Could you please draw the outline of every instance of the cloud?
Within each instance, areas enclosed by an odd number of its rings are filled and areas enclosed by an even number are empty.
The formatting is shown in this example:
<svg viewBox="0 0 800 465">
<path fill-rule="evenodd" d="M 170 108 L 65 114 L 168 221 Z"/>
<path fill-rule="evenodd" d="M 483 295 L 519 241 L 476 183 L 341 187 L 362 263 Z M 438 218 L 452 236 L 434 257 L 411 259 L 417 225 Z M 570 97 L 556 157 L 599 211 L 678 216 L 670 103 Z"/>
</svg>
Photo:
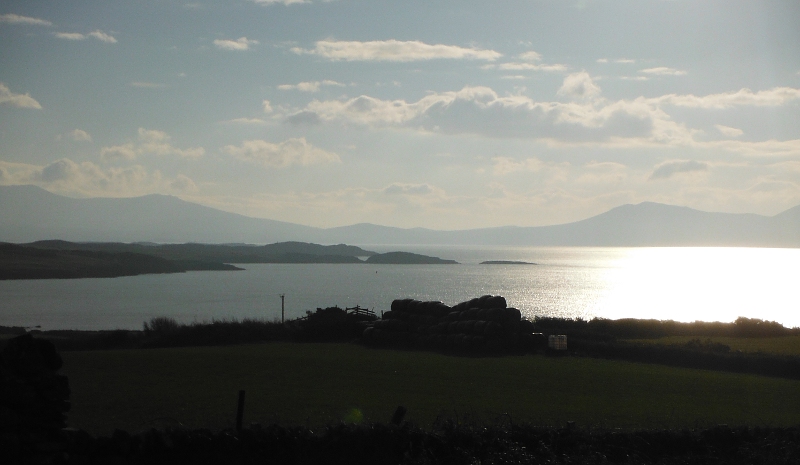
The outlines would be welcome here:
<svg viewBox="0 0 800 465">
<path fill-rule="evenodd" d="M 130 86 L 138 88 L 147 88 L 151 89 L 164 88 L 166 87 L 166 84 L 160 83 L 144 82 L 138 81 L 134 81 L 129 84 Z"/>
<path fill-rule="evenodd" d="M 79 33 L 55 33 L 54 35 L 58 38 L 60 39 L 77 41 L 86 39 L 86 35 Z"/>
<path fill-rule="evenodd" d="M 274 111 L 271 105 L 270 101 L 265 99 L 265 100 L 262 101 L 262 106 L 264 113 L 271 113 Z"/>
<path fill-rule="evenodd" d="M 709 167 L 707 163 L 690 160 L 673 160 L 658 165 L 647 179 L 652 180 L 667 179 L 676 174 L 703 171 L 707 171 Z"/>
<path fill-rule="evenodd" d="M 27 25 L 46 26 L 52 26 L 52 22 L 42 19 L 24 16 L 13 14 L 4 14 L 0 16 L 0 22 L 4 23 L 17 24 Z"/>
<path fill-rule="evenodd" d="M 323 81 L 303 82 L 296 84 L 287 84 L 279 85 L 277 89 L 284 90 L 297 90 L 303 92 L 318 92 L 321 86 L 335 86 L 344 87 L 345 85 L 336 81 L 328 80 Z"/>
<path fill-rule="evenodd" d="M 439 44 L 432 45 L 417 41 L 402 41 L 394 40 L 361 42 L 357 41 L 346 41 L 324 40 L 315 43 L 315 48 L 308 50 L 297 47 L 290 49 L 296 54 L 312 54 L 332 60 L 357 61 L 383 61 L 406 62 L 439 59 L 474 59 L 494 61 L 503 55 L 495 51 Z"/>
<path fill-rule="evenodd" d="M 651 75 L 670 76 L 679 76 L 686 75 L 688 72 L 666 67 L 656 67 L 654 68 L 643 69 L 638 72 Z"/>
<path fill-rule="evenodd" d="M 223 50 L 227 50 L 244 51 L 249 49 L 251 45 L 257 45 L 259 42 L 256 40 L 250 40 L 245 37 L 241 37 L 235 40 L 225 39 L 217 39 L 213 41 L 214 45 L 219 49 Z"/>
<path fill-rule="evenodd" d="M 434 192 L 433 188 L 427 184 L 412 184 L 394 183 L 383 189 L 383 193 L 387 195 L 406 195 L 417 196 L 430 194 Z"/>
<path fill-rule="evenodd" d="M 724 109 L 739 106 L 758 106 L 762 107 L 773 106 L 781 106 L 800 98 L 800 89 L 785 87 L 778 87 L 768 90 L 756 92 L 746 88 L 733 92 L 714 94 L 703 96 L 669 94 L 649 100 L 655 104 L 664 104 L 685 107 L 708 109 Z"/>
<path fill-rule="evenodd" d="M 83 142 L 81 141 L 91 142 L 92 140 L 91 136 L 87 132 L 80 129 L 75 129 L 69 133 L 69 137 L 74 141 Z"/>
<path fill-rule="evenodd" d="M 492 64 L 484 65 L 482 69 L 493 69 L 517 71 L 526 70 L 540 71 L 553 72 L 562 72 L 568 69 L 566 65 L 560 64 L 538 64 L 526 62 L 509 62 L 496 65 Z"/>
<path fill-rule="evenodd" d="M 110 43 L 117 43 L 117 40 L 112 36 L 100 30 L 96 30 L 88 34 L 88 35 L 99 40 L 103 42 Z"/>
<path fill-rule="evenodd" d="M 156 130 L 149 130 L 142 128 L 138 128 L 138 140 L 121 145 L 102 147 L 100 153 L 101 158 L 107 161 L 118 159 L 132 160 L 143 154 L 152 154 L 162 156 L 177 156 L 183 158 L 199 158 L 205 154 L 205 150 L 201 147 L 197 147 L 186 149 L 180 149 L 171 145 L 170 138 L 165 132 Z"/>
<path fill-rule="evenodd" d="M 137 158 L 138 153 L 136 146 L 132 143 L 127 143 L 129 144 L 122 145 L 103 147 L 101 149 L 100 155 L 102 159 L 107 161 L 120 159 L 133 160 Z"/>
<path fill-rule="evenodd" d="M 169 185 L 173 190 L 181 192 L 196 192 L 199 190 L 197 186 L 192 179 L 182 174 L 178 174 L 173 180 L 169 181 Z"/>
<path fill-rule="evenodd" d="M 633 100 L 609 101 L 602 96 L 600 89 L 588 73 L 582 72 L 566 76 L 558 93 L 571 99 L 567 102 L 537 101 L 524 95 L 499 96 L 492 88 L 467 86 L 458 91 L 430 93 L 415 101 L 381 99 L 367 95 L 329 100 L 313 100 L 304 107 L 282 114 L 285 123 L 310 125 L 329 124 L 360 125 L 373 128 L 402 128 L 442 134 L 474 134 L 494 138 L 515 138 L 539 140 L 551 147 L 590 145 L 622 149 L 668 147 L 688 147 L 736 152 L 749 156 L 788 156 L 799 153 L 797 141 L 776 141 L 750 142 L 732 140 L 700 141 L 695 139 L 702 131 L 673 120 L 667 111 L 672 104 L 704 108 L 722 108 L 734 105 L 778 105 L 800 97 L 800 90 L 784 88 L 759 92 L 743 91 L 705 96 L 669 95 L 652 98 L 639 97 Z"/>
<path fill-rule="evenodd" d="M 718 149 L 738 153 L 750 157 L 796 157 L 800 156 L 800 138 L 786 141 L 772 140 L 752 142 L 748 141 L 729 140 L 709 141 L 692 143 L 695 146 L 702 149 Z"/>
<path fill-rule="evenodd" d="M 509 157 L 494 157 L 492 160 L 492 170 L 495 175 L 506 175 L 519 172 L 529 172 L 536 173 L 543 172 L 547 170 L 555 169 L 562 170 L 569 167 L 569 163 L 556 164 L 550 163 L 546 163 L 535 157 L 519 160 Z"/>
<path fill-rule="evenodd" d="M 337 154 L 320 149 L 307 142 L 305 138 L 291 138 L 277 144 L 261 140 L 246 140 L 239 146 L 229 145 L 222 148 L 223 152 L 235 158 L 249 163 L 261 165 L 267 168 L 283 168 L 292 165 L 301 165 L 306 166 L 319 164 L 336 163 L 341 161 Z"/>
<path fill-rule="evenodd" d="M 108 43 L 117 43 L 117 39 L 110 35 L 100 30 L 96 30 L 88 34 L 76 33 L 68 33 L 62 32 L 54 33 L 55 36 L 60 39 L 76 41 L 81 41 L 91 37 L 103 42 Z"/>
<path fill-rule="evenodd" d="M 518 58 L 525 61 L 540 61 L 542 57 L 540 56 L 542 55 L 534 51 L 528 51 L 518 55 Z"/>
<path fill-rule="evenodd" d="M 593 81 L 591 77 L 587 72 L 583 71 L 583 72 L 571 74 L 566 77 L 563 82 L 562 87 L 558 90 L 557 94 L 571 98 L 582 99 L 592 98 L 597 96 L 600 94 L 601 90 Z"/>
<path fill-rule="evenodd" d="M 744 134 L 743 130 L 736 128 L 720 125 L 715 125 L 718 131 L 724 135 L 730 137 L 738 137 Z"/>
<path fill-rule="evenodd" d="M 82 196 L 125 197 L 157 192 L 168 193 L 188 193 L 196 191 L 197 187 L 191 179 L 179 173 L 176 177 L 167 177 L 157 170 L 151 172 L 139 165 L 121 168 L 113 167 L 104 168 L 90 162 L 77 163 L 67 158 L 62 158 L 44 166 L 0 161 L 0 183 L 7 185 L 36 185 L 61 194 Z"/>
<path fill-rule="evenodd" d="M 574 103 L 538 102 L 521 95 L 501 97 L 489 87 L 467 87 L 456 92 L 432 93 L 415 102 L 400 100 L 383 100 L 364 95 L 346 100 L 312 101 L 303 109 L 288 116 L 285 121 L 292 123 L 314 123 L 337 122 L 358 124 L 376 127 L 408 127 L 449 134 L 473 133 L 494 137 L 551 138 L 555 140 L 583 141 L 604 140 L 610 137 L 653 137 L 656 120 L 667 116 L 643 102 L 616 102 L 611 104 L 589 101 Z M 662 132 L 675 129 L 666 123 Z M 585 87 L 592 88 L 585 80 L 578 80 Z M 583 89 L 584 94 L 591 91 Z"/>
<path fill-rule="evenodd" d="M 0 83 L 0 104 L 7 104 L 19 108 L 41 109 L 42 108 L 40 104 L 28 94 L 18 94 L 11 92 L 9 88 L 4 83 Z"/>
</svg>

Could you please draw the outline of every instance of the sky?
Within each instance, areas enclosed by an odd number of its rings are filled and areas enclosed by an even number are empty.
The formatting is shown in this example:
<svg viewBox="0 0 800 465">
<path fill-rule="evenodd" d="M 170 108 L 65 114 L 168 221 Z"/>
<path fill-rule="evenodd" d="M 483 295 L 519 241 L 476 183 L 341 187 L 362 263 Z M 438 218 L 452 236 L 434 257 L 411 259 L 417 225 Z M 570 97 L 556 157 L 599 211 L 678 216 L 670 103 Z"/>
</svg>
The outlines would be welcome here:
<svg viewBox="0 0 800 465">
<path fill-rule="evenodd" d="M 773 215 L 800 204 L 800 2 L 765 0 L 517 0 L 513 1 L 233 0 L 189 3 L 169 0 L 105 1 L 4 0 L 0 5 L 0 185 L 32 184 L 69 197 L 128 197 L 159 193 L 235 213 L 328 228 L 363 222 L 408 228 L 461 229 L 509 225 L 540 226 L 581 220 L 623 204 L 653 201 L 711 211 Z"/>
</svg>

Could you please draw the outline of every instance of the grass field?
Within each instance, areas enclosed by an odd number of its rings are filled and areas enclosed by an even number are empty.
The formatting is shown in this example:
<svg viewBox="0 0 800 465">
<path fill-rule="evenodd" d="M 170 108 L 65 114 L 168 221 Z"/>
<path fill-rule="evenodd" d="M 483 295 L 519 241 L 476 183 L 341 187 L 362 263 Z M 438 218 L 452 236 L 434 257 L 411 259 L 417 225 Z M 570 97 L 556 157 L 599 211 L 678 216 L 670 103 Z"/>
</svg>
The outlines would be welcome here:
<svg viewBox="0 0 800 465">
<path fill-rule="evenodd" d="M 224 428 L 233 426 L 238 389 L 246 389 L 245 423 L 255 422 L 313 426 L 360 419 L 386 423 L 398 404 L 409 409 L 406 419 L 426 429 L 439 417 L 463 420 L 529 422 L 540 425 L 562 425 L 571 420 L 582 426 L 636 428 L 702 427 L 716 424 L 777 426 L 800 424 L 800 381 L 583 358 L 533 356 L 494 358 L 461 358 L 429 353 L 367 349 L 353 344 L 272 344 L 199 348 L 65 352 L 63 372 L 69 376 L 73 407 L 69 415 L 69 425 L 105 435 L 117 428 L 136 431 L 152 427 L 174 426 Z"/>
<path fill-rule="evenodd" d="M 710 340 L 715 343 L 720 343 L 729 346 L 732 351 L 739 350 L 743 352 L 755 353 L 759 352 L 771 354 L 800 356 L 800 336 L 756 337 L 711 337 L 685 336 L 671 336 L 654 339 L 636 339 L 628 340 L 628 342 L 669 345 L 674 344 L 682 345 L 694 339 L 698 339 L 703 342 Z"/>
</svg>

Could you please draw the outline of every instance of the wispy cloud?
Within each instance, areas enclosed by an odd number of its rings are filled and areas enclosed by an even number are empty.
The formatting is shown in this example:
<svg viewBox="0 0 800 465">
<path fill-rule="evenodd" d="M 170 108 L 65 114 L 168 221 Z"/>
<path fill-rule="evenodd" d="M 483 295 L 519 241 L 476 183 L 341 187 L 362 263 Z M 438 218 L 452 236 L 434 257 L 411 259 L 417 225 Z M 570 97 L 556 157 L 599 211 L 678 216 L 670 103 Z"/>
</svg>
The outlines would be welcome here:
<svg viewBox="0 0 800 465">
<path fill-rule="evenodd" d="M 466 86 L 459 91 L 431 93 L 415 101 L 381 99 L 366 95 L 346 99 L 316 100 L 293 112 L 284 114 L 284 122 L 295 124 L 353 123 L 373 127 L 403 127 L 444 134 L 476 134 L 494 138 L 518 138 L 537 139 L 551 146 L 595 145 L 618 148 L 695 147 L 699 149 L 737 152 L 747 156 L 785 156 L 797 154 L 800 147 L 797 141 L 770 141 L 754 142 L 731 140 L 705 141 L 695 139 L 701 131 L 673 120 L 668 112 L 670 105 L 710 109 L 726 108 L 741 105 L 763 106 L 784 104 L 800 97 L 800 89 L 784 88 L 755 92 L 745 89 L 735 92 L 703 96 L 683 95 L 669 95 L 652 98 L 639 97 L 633 100 L 608 101 L 601 94 L 601 90 L 587 72 L 581 72 L 566 76 L 557 94 L 569 98 L 569 102 L 537 101 L 523 95 L 501 96 L 491 88 Z M 737 137 L 739 129 L 722 127 L 717 129 L 729 137 Z"/>
<path fill-rule="evenodd" d="M 88 34 L 89 36 L 106 43 L 117 43 L 117 39 L 110 35 L 100 30 L 96 30 Z"/>
<path fill-rule="evenodd" d="M 542 57 L 538 52 L 534 51 L 528 51 L 518 55 L 518 58 L 525 61 L 540 61 Z"/>
<path fill-rule="evenodd" d="M 604 64 L 611 62 L 621 64 L 631 64 L 636 63 L 636 59 L 621 58 L 610 60 L 607 58 L 600 58 L 596 60 L 597 63 Z"/>
<path fill-rule="evenodd" d="M 743 130 L 718 124 L 719 125 L 715 125 L 716 129 L 721 133 L 726 136 L 731 137 L 738 137 L 744 134 Z"/>
<path fill-rule="evenodd" d="M 677 174 L 703 171 L 707 171 L 709 167 L 708 163 L 691 160 L 673 160 L 658 165 L 654 170 L 649 177 L 650 180 L 668 179 Z"/>
<path fill-rule="evenodd" d="M 585 71 L 583 72 L 571 74 L 564 79 L 562 86 L 557 92 L 558 95 L 581 99 L 591 98 L 599 95 L 601 90 L 593 81 L 590 75 Z"/>
<path fill-rule="evenodd" d="M 605 103 L 601 99 L 583 98 L 596 95 L 599 90 L 588 77 L 579 74 L 566 80 L 562 92 L 565 96 L 579 100 L 574 102 L 539 102 L 522 95 L 500 96 L 489 87 L 465 87 L 455 92 L 430 93 L 414 103 L 401 100 L 383 100 L 366 95 L 344 100 L 313 101 L 301 110 L 287 116 L 286 121 L 297 124 L 316 124 L 339 121 L 377 127 L 401 126 L 448 134 L 479 134 L 495 138 L 511 137 L 518 138 L 549 139 L 574 142 L 607 140 L 611 138 L 657 138 L 670 140 L 678 136 L 685 139 L 685 131 L 666 119 L 666 115 L 644 102 L 623 102 Z"/>
<path fill-rule="evenodd" d="M 90 37 L 106 43 L 117 43 L 117 39 L 110 35 L 100 30 L 96 30 L 87 34 L 69 32 L 59 32 L 54 34 L 57 38 L 65 40 L 80 41 L 84 40 Z"/>
<path fill-rule="evenodd" d="M 0 83 L 0 104 L 7 104 L 19 108 L 41 109 L 42 108 L 40 104 L 28 94 L 19 94 L 11 92 L 9 88 L 4 83 Z"/>
<path fill-rule="evenodd" d="M 263 166 L 267 168 L 283 168 L 292 165 L 301 165 L 305 166 L 341 162 L 337 154 L 320 149 L 307 142 L 305 138 L 292 138 L 276 144 L 262 140 L 246 140 L 239 146 L 229 145 L 222 148 L 223 152 L 235 158 L 246 162 Z"/>
<path fill-rule="evenodd" d="M 562 64 L 542 64 L 526 62 L 507 62 L 509 63 L 495 64 L 488 64 L 481 67 L 484 69 L 494 69 L 516 71 L 532 70 L 533 71 L 560 72 L 567 71 L 568 67 Z"/>
<path fill-rule="evenodd" d="M 409 195 L 411 196 L 428 195 L 434 192 L 434 190 L 430 185 L 426 184 L 393 183 L 382 190 L 383 193 L 387 195 Z"/>
<path fill-rule="evenodd" d="M 324 81 L 302 82 L 295 84 L 287 84 L 279 85 L 277 89 L 284 90 L 296 90 L 304 92 L 318 92 L 322 86 L 332 86 L 343 87 L 346 85 L 336 81 L 330 80 L 322 80 Z"/>
<path fill-rule="evenodd" d="M 394 40 L 361 42 L 357 41 L 346 41 L 324 40 L 316 42 L 314 49 L 306 49 L 295 47 L 291 49 L 294 53 L 316 55 L 332 60 L 357 61 L 383 61 L 406 62 L 439 59 L 473 59 L 493 61 L 503 56 L 497 51 L 438 44 L 431 45 L 418 41 L 402 41 Z"/>
<path fill-rule="evenodd" d="M 639 72 L 650 75 L 667 76 L 680 76 L 688 74 L 686 71 L 665 67 L 654 67 L 640 70 Z"/>
<path fill-rule="evenodd" d="M 165 156 L 171 155 L 186 158 L 197 158 L 205 155 L 205 150 L 201 147 L 182 149 L 173 146 L 169 135 L 163 131 L 155 130 L 148 130 L 144 128 L 138 128 L 138 140 L 121 145 L 102 147 L 100 154 L 101 158 L 107 161 L 120 159 L 131 160 L 136 159 L 139 155 L 150 154 Z"/>
<path fill-rule="evenodd" d="M 13 14 L 4 14 L 0 16 L 0 23 L 20 24 L 24 25 L 47 26 L 52 26 L 52 22 L 42 19 L 31 17 L 24 16 Z"/>
<path fill-rule="evenodd" d="M 60 32 L 58 33 L 54 33 L 55 36 L 60 39 L 77 41 L 86 39 L 86 35 L 79 33 L 68 33 Z"/>
<path fill-rule="evenodd" d="M 87 161 L 77 163 L 66 157 L 44 165 L 37 165 L 5 162 L 0 159 L 0 184 L 11 185 L 19 185 L 34 184 L 54 192 L 68 195 L 114 197 L 127 197 L 158 192 L 179 194 L 196 192 L 198 189 L 193 180 L 182 174 L 171 177 L 164 176 L 159 170 L 149 171 L 140 164 L 126 167 L 102 167 Z"/>
<path fill-rule="evenodd" d="M 80 129 L 75 129 L 68 134 L 70 138 L 74 141 L 81 142 L 91 142 L 92 140 L 91 136 L 85 131 Z"/>
<path fill-rule="evenodd" d="M 739 106 L 782 106 L 794 100 L 800 99 L 800 89 L 788 87 L 777 87 L 772 89 L 755 92 L 749 89 L 745 88 L 732 92 L 696 96 L 691 94 L 682 95 L 670 94 L 648 100 L 656 104 L 666 104 L 685 107 L 712 109 L 721 109 Z"/>
<path fill-rule="evenodd" d="M 214 45 L 219 49 L 223 50 L 227 50 L 244 51 L 249 49 L 251 45 L 257 45 L 259 42 L 256 40 L 250 40 L 245 37 L 241 37 L 235 40 L 227 39 L 217 39 L 213 41 Z"/>
</svg>

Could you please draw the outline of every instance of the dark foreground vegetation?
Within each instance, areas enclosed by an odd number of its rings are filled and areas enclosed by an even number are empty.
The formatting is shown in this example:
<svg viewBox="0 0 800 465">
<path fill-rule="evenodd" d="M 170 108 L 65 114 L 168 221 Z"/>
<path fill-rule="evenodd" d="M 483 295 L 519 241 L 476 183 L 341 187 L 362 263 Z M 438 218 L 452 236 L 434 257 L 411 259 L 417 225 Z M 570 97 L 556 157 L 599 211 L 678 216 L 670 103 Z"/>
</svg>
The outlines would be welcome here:
<svg viewBox="0 0 800 465">
<path fill-rule="evenodd" d="M 47 444 L 51 451 L 30 454 L 21 447 L 7 455 L 12 460 L 32 455 L 43 463 L 88 464 L 263 464 L 310 465 L 333 464 L 439 464 L 446 465 L 499 464 L 728 464 L 796 464 L 800 459 L 800 430 L 796 428 L 730 428 L 722 426 L 706 430 L 620 432 L 538 427 L 526 425 L 501 425 L 487 426 L 446 423 L 431 432 L 404 424 L 333 425 L 315 431 L 304 427 L 254 426 L 238 431 L 186 430 L 182 429 L 152 430 L 134 434 L 119 430 L 109 437 L 93 437 L 83 431 L 67 430 L 60 433 L 56 442 Z"/>
<path fill-rule="evenodd" d="M 247 319 L 181 324 L 170 318 L 159 317 L 143 324 L 143 331 L 47 331 L 43 333 L 61 350 L 79 350 L 205 346 L 268 342 L 351 342 L 378 348 L 430 351 L 454 355 L 483 356 L 535 353 L 614 359 L 673 366 L 755 374 L 800 380 L 800 356 L 761 351 L 732 350 L 730 346 L 713 339 L 761 339 L 800 336 L 800 328 L 786 328 L 778 323 L 741 317 L 732 323 L 708 322 L 683 323 L 671 321 L 624 319 L 618 320 L 596 319 L 587 321 L 540 317 L 530 321 L 522 318 L 519 310 L 508 308 L 502 296 L 483 296 L 450 307 L 440 302 L 421 302 L 409 299 L 394 300 L 390 310 L 378 316 L 363 309 L 319 308 L 302 318 L 285 322 Z M 547 344 L 548 335 L 567 335 L 567 350 L 553 351 Z M 688 340 L 679 343 L 655 344 L 650 341 L 669 337 L 682 337 Z M 26 328 L 0 328 L 0 333 L 23 334 Z"/>
<path fill-rule="evenodd" d="M 708 428 L 625 430 L 581 427 L 571 423 L 551 428 L 516 422 L 512 416 L 503 416 L 490 423 L 469 419 L 444 419 L 425 429 L 405 420 L 405 408 L 397 407 L 385 423 L 367 422 L 356 416 L 320 427 L 251 424 L 247 427 L 215 430 L 183 427 L 137 431 L 118 429 L 107 435 L 95 435 L 73 428 L 64 428 L 69 408 L 70 387 L 65 377 L 58 374 L 62 364 L 61 358 L 50 343 L 27 334 L 10 340 L 0 354 L 0 447 L 3 463 L 128 464 L 150 463 L 238 464 L 261 463 L 290 464 L 572 464 L 577 463 L 618 464 L 791 464 L 800 461 L 800 430 L 796 427 L 754 427 L 718 425 Z"/>
</svg>

